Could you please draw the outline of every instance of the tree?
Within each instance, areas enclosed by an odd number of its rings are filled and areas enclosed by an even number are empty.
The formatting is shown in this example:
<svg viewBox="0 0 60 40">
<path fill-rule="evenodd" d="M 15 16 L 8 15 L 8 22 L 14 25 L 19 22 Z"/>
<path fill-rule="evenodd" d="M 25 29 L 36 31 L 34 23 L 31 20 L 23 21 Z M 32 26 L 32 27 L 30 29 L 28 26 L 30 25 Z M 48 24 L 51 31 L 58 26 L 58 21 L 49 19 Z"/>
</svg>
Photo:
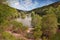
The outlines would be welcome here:
<svg viewBox="0 0 60 40">
<path fill-rule="evenodd" d="M 35 40 L 39 40 L 42 34 L 41 27 L 41 19 L 42 19 L 39 15 L 35 14 L 34 15 L 32 19 L 32 25 L 34 29 L 33 30 L 33 36 Z"/>
<path fill-rule="evenodd" d="M 58 23 L 60 23 L 60 4 L 56 9 L 56 14 L 58 19 Z"/>
<path fill-rule="evenodd" d="M 22 23 L 16 21 L 12 21 L 11 24 L 12 26 L 13 24 L 12 31 L 12 32 L 19 33 L 24 33 L 22 32 L 26 33 L 26 30 L 29 28 L 25 26 L 24 27 Z"/>
<path fill-rule="evenodd" d="M 42 21 L 42 30 L 44 35 L 50 38 L 52 35 L 53 37 L 54 33 L 55 35 L 58 27 L 57 26 L 57 18 L 55 14 L 54 9 L 52 6 L 51 8 L 49 8 L 48 12 L 47 10 L 47 15 L 43 16 Z"/>
<path fill-rule="evenodd" d="M 13 20 L 13 19 L 18 17 L 18 13 L 16 9 L 12 8 L 7 5 L 3 4 L 0 4 L 0 31 L 3 30 L 5 30 L 5 28 L 9 27 L 10 21 Z"/>
<path fill-rule="evenodd" d="M 53 14 L 54 13 L 55 14 L 56 13 L 56 9 L 54 7 L 50 7 L 46 12 L 48 14 Z"/>
<path fill-rule="evenodd" d="M 21 17 L 22 19 L 26 18 L 26 13 L 22 12 L 21 13 Z"/>
</svg>

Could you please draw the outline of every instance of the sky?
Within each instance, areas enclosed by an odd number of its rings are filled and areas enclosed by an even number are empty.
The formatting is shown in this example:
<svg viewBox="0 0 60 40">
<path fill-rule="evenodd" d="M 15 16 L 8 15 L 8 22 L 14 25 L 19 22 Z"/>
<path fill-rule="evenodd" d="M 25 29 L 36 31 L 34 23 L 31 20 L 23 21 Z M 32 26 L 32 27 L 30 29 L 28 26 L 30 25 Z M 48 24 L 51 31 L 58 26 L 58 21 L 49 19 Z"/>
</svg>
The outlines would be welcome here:
<svg viewBox="0 0 60 40">
<path fill-rule="evenodd" d="M 8 4 L 8 5 L 12 7 L 20 10 L 29 11 L 36 8 L 45 6 L 58 1 L 60 0 L 7 0 Z"/>
</svg>

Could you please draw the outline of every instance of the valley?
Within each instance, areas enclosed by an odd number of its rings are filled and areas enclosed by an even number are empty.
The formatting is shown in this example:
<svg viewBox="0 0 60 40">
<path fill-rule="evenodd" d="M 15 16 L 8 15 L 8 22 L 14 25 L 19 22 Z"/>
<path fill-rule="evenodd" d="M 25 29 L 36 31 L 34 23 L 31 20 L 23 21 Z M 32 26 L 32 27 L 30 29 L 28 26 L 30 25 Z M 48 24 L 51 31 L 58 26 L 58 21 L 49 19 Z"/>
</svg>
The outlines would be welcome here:
<svg viewBox="0 0 60 40">
<path fill-rule="evenodd" d="M 0 40 L 60 40 L 60 1 L 54 3 L 41 7 L 34 9 L 30 11 L 25 11 L 14 8 L 11 7 L 6 4 L 2 3 L 1 4 L 2 0 L 0 3 Z"/>
</svg>

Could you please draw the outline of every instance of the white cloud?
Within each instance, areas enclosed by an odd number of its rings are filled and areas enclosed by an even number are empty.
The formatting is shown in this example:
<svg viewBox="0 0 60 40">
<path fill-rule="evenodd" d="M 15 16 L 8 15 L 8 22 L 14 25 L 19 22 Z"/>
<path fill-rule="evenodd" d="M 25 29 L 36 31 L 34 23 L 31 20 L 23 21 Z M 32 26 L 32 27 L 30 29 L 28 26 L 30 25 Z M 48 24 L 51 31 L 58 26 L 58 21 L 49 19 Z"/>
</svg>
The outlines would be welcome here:
<svg viewBox="0 0 60 40">
<path fill-rule="evenodd" d="M 30 4 L 32 3 L 32 0 L 25 0 L 25 2 L 24 0 L 25 4 L 29 5 Z"/>
<path fill-rule="evenodd" d="M 19 2 L 16 2 L 15 5 L 20 5 Z"/>
<path fill-rule="evenodd" d="M 32 0 L 20 0 L 20 2 L 17 0 L 18 1 L 13 0 L 15 1 L 8 1 L 10 2 L 10 6 L 18 9 L 25 10 L 30 10 L 37 7 L 35 6 L 39 4 L 38 3 L 37 1 L 32 2 Z"/>
<path fill-rule="evenodd" d="M 33 5 L 32 0 L 24 0 L 24 6 L 28 7 L 32 5 L 32 3 Z"/>
</svg>

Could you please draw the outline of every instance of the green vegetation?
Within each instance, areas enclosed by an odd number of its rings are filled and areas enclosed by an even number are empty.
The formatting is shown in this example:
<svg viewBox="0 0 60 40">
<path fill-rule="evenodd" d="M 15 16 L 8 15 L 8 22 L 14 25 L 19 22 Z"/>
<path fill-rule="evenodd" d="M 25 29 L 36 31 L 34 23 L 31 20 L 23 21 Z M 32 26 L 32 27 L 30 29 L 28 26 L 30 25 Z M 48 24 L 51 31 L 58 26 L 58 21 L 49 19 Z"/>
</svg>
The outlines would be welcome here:
<svg viewBox="0 0 60 40">
<path fill-rule="evenodd" d="M 55 14 L 48 14 L 44 16 L 42 20 L 42 26 L 43 34 L 50 38 L 52 36 L 56 34 L 58 26 L 57 28 L 57 19 Z"/>
<path fill-rule="evenodd" d="M 17 17 L 18 15 L 18 13 L 16 9 L 12 8 L 7 5 L 3 4 L 0 4 L 0 28 L 1 30 L 0 31 L 4 29 L 6 28 L 4 27 L 8 27 L 10 23 L 10 21 Z"/>
<path fill-rule="evenodd" d="M 42 18 L 38 15 L 37 14 L 33 17 L 32 21 L 33 27 L 34 28 L 33 33 L 33 37 L 36 39 L 34 40 L 39 40 L 42 34 L 41 27 L 41 20 Z"/>
<path fill-rule="evenodd" d="M 56 14 L 58 19 L 58 23 L 60 23 L 60 4 L 56 9 Z"/>
<path fill-rule="evenodd" d="M 0 22 L 1 25 L 6 19 L 8 21 L 17 17 L 18 15 L 18 14 L 17 10 L 10 7 L 6 5 L 2 4 L 0 4 L 0 20 L 1 24 Z"/>
<path fill-rule="evenodd" d="M 7 5 L 3 4 L 0 4 L 0 30 L 1 40 L 19 40 L 14 37 L 14 36 L 7 32 L 4 32 L 8 30 L 9 32 L 11 29 L 11 32 L 16 31 L 16 33 L 22 33 L 20 32 L 25 33 L 28 28 L 24 26 L 23 25 L 23 24 L 15 21 L 13 20 L 19 17 L 18 11 L 16 9 L 12 8 Z M 24 27 L 24 28 L 23 29 L 23 27 Z"/>
<path fill-rule="evenodd" d="M 2 39 L 0 39 L 1 40 L 18 40 L 16 38 L 9 33 L 7 32 L 3 32 L 1 36 Z"/>
<path fill-rule="evenodd" d="M 25 31 L 29 28 L 25 26 L 24 27 L 22 23 L 14 21 L 13 20 L 11 24 L 13 25 L 12 30 L 13 32 L 20 33 L 27 32 Z"/>
<path fill-rule="evenodd" d="M 34 37 L 38 39 L 40 34 L 40 35 L 40 39 L 42 37 L 43 40 L 51 40 L 52 36 L 54 36 L 57 33 L 57 30 L 58 30 L 58 23 L 60 23 L 60 15 L 59 15 L 60 14 L 60 6 L 59 5 L 55 7 L 55 6 L 52 6 L 50 5 L 48 7 L 43 7 L 40 9 L 38 8 L 38 9 L 32 10 L 32 25 L 35 31 L 32 32 L 35 34 Z M 38 16 L 35 16 L 38 15 L 41 16 L 42 20 Z M 40 28 L 40 29 L 37 29 L 37 28 Z M 38 30 L 41 30 L 40 32 Z M 42 35 L 40 35 L 42 33 Z M 37 34 L 38 34 L 38 37 Z M 41 23 L 41 22 L 43 22 Z M 58 37 L 58 38 L 60 38 Z M 40 24 L 40 25 L 39 25 Z M 37 25 L 38 25 L 38 26 Z M 38 27 L 39 26 L 39 27 Z M 36 31 L 37 30 L 37 31 Z"/>
<path fill-rule="evenodd" d="M 21 14 L 21 18 L 23 19 L 27 16 L 26 15 L 23 11 Z"/>
<path fill-rule="evenodd" d="M 52 37 L 50 40 L 60 40 L 60 32 L 58 32 L 53 36 Z"/>
</svg>

